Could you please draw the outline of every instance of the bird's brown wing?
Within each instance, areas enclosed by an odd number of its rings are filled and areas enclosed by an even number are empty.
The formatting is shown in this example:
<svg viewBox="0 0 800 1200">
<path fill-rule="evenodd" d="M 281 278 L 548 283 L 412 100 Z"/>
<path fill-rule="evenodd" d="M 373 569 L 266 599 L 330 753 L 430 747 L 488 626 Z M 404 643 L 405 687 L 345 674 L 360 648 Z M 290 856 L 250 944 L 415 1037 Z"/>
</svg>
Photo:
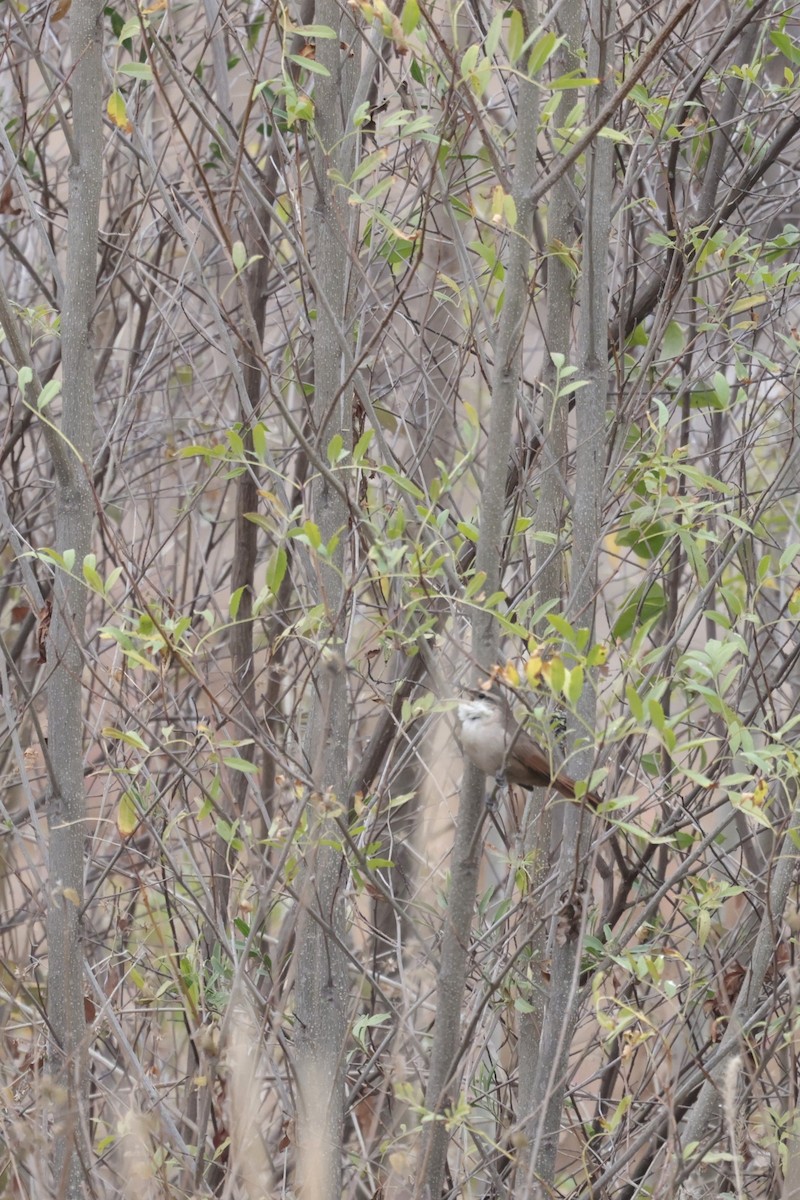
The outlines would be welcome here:
<svg viewBox="0 0 800 1200">
<path fill-rule="evenodd" d="M 552 785 L 558 793 L 566 798 L 574 800 L 576 798 L 575 789 L 575 782 L 568 776 L 563 773 L 559 773 L 552 781 Z M 596 809 L 600 803 L 600 798 L 596 793 L 586 791 L 581 798 L 581 802 L 585 801 L 589 806 Z"/>
</svg>

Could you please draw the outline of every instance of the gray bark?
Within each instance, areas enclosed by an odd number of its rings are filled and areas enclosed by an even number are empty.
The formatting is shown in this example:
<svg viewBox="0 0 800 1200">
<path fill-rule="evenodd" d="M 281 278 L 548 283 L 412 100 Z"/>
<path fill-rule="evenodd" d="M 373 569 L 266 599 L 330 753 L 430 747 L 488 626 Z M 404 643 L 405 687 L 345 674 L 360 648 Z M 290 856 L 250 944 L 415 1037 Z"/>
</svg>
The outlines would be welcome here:
<svg viewBox="0 0 800 1200">
<path fill-rule="evenodd" d="M 586 155 L 586 203 L 581 283 L 580 377 L 587 385 L 576 393 L 575 501 L 573 511 L 573 554 L 570 607 L 574 624 L 592 626 L 597 584 L 597 556 L 600 544 L 605 451 L 604 423 L 608 388 L 607 308 L 608 288 L 608 259 L 612 182 L 613 146 L 606 139 L 595 139 Z M 567 1081 L 568 1052 L 577 1017 L 577 998 L 583 925 L 566 938 L 558 934 L 555 916 L 550 987 L 531 1099 L 539 1110 L 532 1135 L 527 1176 L 520 1181 L 519 1196 L 545 1196 L 553 1183 Z M 558 895 L 571 902 L 585 878 L 590 826 L 586 811 L 578 804 L 564 806 L 558 870 Z M 593 0 L 590 10 L 589 72 L 603 81 L 592 94 L 587 115 L 590 121 L 607 104 L 612 82 L 614 9 L 613 0 Z M 588 679 L 577 708 L 574 733 L 579 742 L 594 725 L 595 695 Z M 591 749 L 572 756 L 576 776 L 589 775 L 594 761 Z"/>
<path fill-rule="evenodd" d="M 56 549 L 75 552 L 74 576 L 57 569 L 54 580 L 52 621 L 47 646 L 48 679 L 49 755 L 52 766 L 52 792 L 49 803 L 48 1016 L 51 1032 L 49 1060 L 56 1083 L 55 1186 L 58 1194 L 74 1200 L 83 1195 L 82 1172 L 77 1154 L 85 1121 L 85 1057 L 87 1032 L 84 1011 L 81 912 L 83 893 L 84 812 L 82 684 L 86 590 L 81 579 L 81 562 L 90 549 L 93 503 L 91 483 L 93 416 L 93 355 L 89 331 L 95 299 L 99 212 L 102 178 L 102 0 L 73 0 L 70 22 L 70 41 L 74 65 L 71 77 L 73 130 L 68 219 L 68 243 L 62 319 L 63 382 L 62 451 L 56 464 Z"/>
<path fill-rule="evenodd" d="M 347 870 L 341 849 L 322 843 L 327 836 L 339 841 L 336 817 L 347 810 L 348 749 L 350 717 L 345 655 L 346 603 L 342 577 L 349 512 L 345 497 L 324 477 L 318 476 L 312 490 L 312 516 L 326 545 L 335 534 L 341 538 L 331 563 L 316 562 L 318 598 L 327 612 L 326 628 L 320 635 L 320 652 L 305 747 L 316 792 L 309 806 L 309 850 L 301 886 L 297 938 L 297 989 L 298 1185 L 300 1196 L 317 1200 L 339 1200 L 341 1192 L 342 1131 L 344 1115 L 344 1066 L 347 1031 L 347 988 L 343 886 Z M 316 447 L 322 459 L 333 435 L 340 434 L 346 447 L 352 445 L 352 401 L 349 389 L 343 388 L 352 219 L 344 190 L 329 176 L 333 169 L 349 180 L 354 162 L 356 136 L 344 136 L 359 69 L 357 54 L 348 59 L 339 42 L 358 45 L 354 25 L 335 0 L 317 0 L 314 23 L 339 30 L 341 37 L 317 41 L 317 60 L 330 74 L 317 79 L 314 93 L 316 141 L 313 160 L 316 191 L 315 266 L 314 285 L 318 301 L 314 353 Z"/>
<path fill-rule="evenodd" d="M 500 586 L 505 525 L 507 465 L 511 448 L 522 360 L 521 350 L 528 304 L 528 288 L 534 208 L 530 194 L 536 174 L 536 142 L 538 123 L 538 91 L 532 82 L 520 79 L 517 117 L 516 162 L 512 192 L 516 207 L 516 228 L 509 233 L 505 298 L 497 332 L 490 424 L 482 492 L 481 525 L 474 569 L 487 577 L 483 590 L 488 596 Z M 469 765 L 464 771 L 453 855 L 452 877 L 437 985 L 436 1022 L 426 1094 L 426 1107 L 439 1115 L 456 1089 L 457 1054 L 461 1024 L 460 1017 L 466 979 L 470 932 L 478 879 L 479 835 L 484 816 L 484 776 Z M 447 1131 L 441 1119 L 431 1122 L 421 1144 L 418 1192 L 434 1200 L 441 1195 L 447 1157 Z M 498 628 L 491 613 L 477 609 L 473 620 L 472 639 L 474 660 L 484 672 L 497 660 Z M 527 32 L 535 28 L 536 4 L 528 3 L 523 13 Z"/>
<path fill-rule="evenodd" d="M 546 954 L 547 926 L 543 918 L 552 906 L 552 896 L 543 890 L 550 868 L 553 824 L 560 824 L 561 805 L 554 812 L 542 792 L 533 793 L 526 812 L 524 850 L 530 861 L 530 895 L 542 897 L 527 919 L 530 950 L 531 993 L 526 997 L 533 1010 L 519 1015 L 517 1121 L 525 1124 L 535 1109 L 535 1075 L 545 1007 L 541 970 Z M 539 500 L 536 511 L 536 531 L 553 534 L 554 544 L 537 542 L 536 575 L 539 606 L 550 601 L 561 602 L 565 554 L 560 544 L 566 500 L 568 405 L 554 394 L 556 374 L 551 360 L 544 370 L 548 389 L 543 396 L 542 442 Z M 569 247 L 576 241 L 576 197 L 572 170 L 555 182 L 547 211 L 547 319 L 546 342 L 549 353 L 568 358 L 573 318 L 575 276 L 556 249 Z M 581 0 L 570 0 L 561 11 L 559 28 L 565 40 L 553 69 L 558 76 L 576 68 L 579 62 L 577 51 L 581 44 Z M 554 116 L 554 128 L 563 127 L 573 101 L 564 93 Z M 521 1149 L 518 1169 L 522 1177 L 527 1177 L 528 1167 L 526 1148 Z"/>
</svg>

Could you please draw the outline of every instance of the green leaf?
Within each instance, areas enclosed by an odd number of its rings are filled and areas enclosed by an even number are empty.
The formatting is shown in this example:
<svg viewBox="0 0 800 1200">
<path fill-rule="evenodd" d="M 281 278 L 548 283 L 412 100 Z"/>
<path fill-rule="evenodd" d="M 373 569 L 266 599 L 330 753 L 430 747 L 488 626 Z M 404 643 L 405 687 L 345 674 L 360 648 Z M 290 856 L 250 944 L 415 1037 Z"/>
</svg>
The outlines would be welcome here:
<svg viewBox="0 0 800 1200">
<path fill-rule="evenodd" d="M 730 406 L 731 392 L 731 387 L 724 375 L 720 372 L 714 373 L 713 383 L 714 391 L 721 409 L 726 409 Z"/>
<path fill-rule="evenodd" d="M 281 546 L 277 548 L 272 557 L 269 565 L 267 569 L 266 578 L 267 585 L 273 594 L 277 595 L 286 573 L 288 561 L 287 554 L 285 548 Z"/>
<path fill-rule="evenodd" d="M 133 62 L 124 64 L 117 68 L 118 72 L 131 77 L 152 81 L 153 77 L 152 66 L 146 62 Z"/>
<path fill-rule="evenodd" d="M 96 569 L 96 557 L 93 553 L 85 556 L 82 566 L 82 570 L 83 576 L 90 588 L 99 595 L 105 596 L 105 588 L 102 580 Z"/>
<path fill-rule="evenodd" d="M 565 697 L 571 705 L 576 706 L 582 694 L 584 682 L 584 672 L 581 666 L 577 665 L 568 672 L 565 688 Z"/>
<path fill-rule="evenodd" d="M 662 705 L 655 697 L 649 697 L 647 703 L 647 709 L 650 721 L 657 730 L 663 731 L 665 727 L 665 716 Z"/>
<path fill-rule="evenodd" d="M 595 87 L 600 82 L 598 78 L 585 76 L 580 69 L 568 72 L 550 82 L 548 86 L 554 91 L 573 90 L 577 90 L 590 87 Z"/>
<path fill-rule="evenodd" d="M 266 14 L 263 10 L 254 17 L 253 21 L 247 24 L 247 47 L 249 51 L 253 51 L 258 43 L 259 37 L 265 21 Z"/>
<path fill-rule="evenodd" d="M 598 132 L 598 136 L 614 142 L 620 143 L 631 144 L 633 140 L 630 135 L 622 131 L 617 130 L 609 126 L 604 126 Z"/>
<path fill-rule="evenodd" d="M 118 43 L 121 44 L 126 41 L 137 35 L 141 32 L 142 23 L 138 17 L 130 19 L 124 23 L 119 31 L 118 38 Z"/>
<path fill-rule="evenodd" d="M 287 124 L 290 128 L 301 121 L 308 121 L 313 119 L 315 110 L 313 100 L 304 92 L 299 92 L 293 87 L 287 87 L 285 95 L 287 120 Z"/>
<path fill-rule="evenodd" d="M 101 731 L 101 736 L 122 742 L 148 754 L 148 748 L 146 744 L 138 734 L 127 731 L 122 731 L 113 727 L 104 727 Z"/>
<path fill-rule="evenodd" d="M 220 457 L 220 452 L 224 453 L 224 449 L 218 446 L 212 447 L 201 444 L 192 444 L 178 449 L 177 457 L 181 458 L 202 457 L 208 460 L 213 457 Z"/>
<path fill-rule="evenodd" d="M 779 573 L 783 573 L 800 555 L 800 543 L 791 543 L 783 552 L 780 557 L 779 564 Z"/>
<path fill-rule="evenodd" d="M 322 543 L 322 539 L 318 526 L 312 520 L 306 520 L 301 526 L 289 530 L 287 536 L 297 540 L 308 545 L 311 549 L 318 550 Z"/>
<path fill-rule="evenodd" d="M 388 466 L 384 466 L 380 468 L 380 473 L 386 476 L 392 480 L 400 490 L 409 494 L 417 500 L 421 501 L 425 500 L 425 495 L 423 491 L 408 479 L 392 467 Z"/>
<path fill-rule="evenodd" d="M 229 602 L 229 613 L 231 620 L 236 621 L 242 597 L 247 587 L 243 586 L 234 591 Z"/>
<path fill-rule="evenodd" d="M 770 40 L 783 55 L 796 65 L 800 64 L 800 48 L 784 33 L 776 31 L 770 31 Z"/>
<path fill-rule="evenodd" d="M 563 661 L 560 657 L 556 656 L 549 661 L 548 681 L 554 694 L 560 694 L 564 692 L 566 677 L 566 670 Z"/>
<path fill-rule="evenodd" d="M 243 843 L 241 839 L 236 837 L 236 829 L 237 821 L 232 824 L 219 817 L 216 822 L 216 831 L 221 839 L 225 844 L 238 851 L 243 850 Z"/>
<path fill-rule="evenodd" d="M 465 522 L 458 522 L 456 527 L 459 533 L 472 543 L 477 544 L 479 537 L 479 531 L 472 525 Z"/>
<path fill-rule="evenodd" d="M 648 509 L 644 506 L 633 506 L 627 515 L 628 527 L 617 533 L 617 542 L 622 546 L 630 547 L 639 557 L 649 561 L 658 557 L 671 534 L 669 527 L 662 521 L 649 516 Z"/>
<path fill-rule="evenodd" d="M 486 572 L 482 571 L 478 571 L 470 578 L 466 586 L 464 594 L 464 599 L 472 599 L 481 589 L 485 584 L 487 576 Z"/>
<path fill-rule="evenodd" d="M 712 388 L 700 388 L 702 389 L 693 390 L 690 395 L 690 407 L 696 410 L 711 409 L 709 410 L 722 411 L 726 406 L 721 404 L 716 390 Z"/>
<path fill-rule="evenodd" d="M 682 526 L 677 530 L 688 561 L 701 587 L 705 587 L 709 579 L 708 565 L 703 554 L 703 545 L 686 526 Z"/>
<path fill-rule="evenodd" d="M 247 774 L 258 774 L 259 768 L 256 764 L 238 756 L 232 756 L 223 759 L 224 765 L 230 769 Z"/>
<path fill-rule="evenodd" d="M 659 583 L 642 584 L 634 590 L 625 602 L 612 629 L 612 636 L 617 640 L 625 640 L 634 628 L 646 622 L 651 622 L 659 618 L 666 609 L 666 598 L 664 590 Z"/>
<path fill-rule="evenodd" d="M 502 24 L 504 15 L 502 11 L 498 11 L 493 18 L 486 36 L 484 40 L 484 49 L 487 57 L 492 58 L 496 51 L 502 29 Z"/>
<path fill-rule="evenodd" d="M 642 754 L 641 763 L 642 768 L 651 778 L 655 778 L 661 775 L 661 761 L 659 757 L 655 752 Z M 688 843 L 692 845 L 691 838 Z"/>
<path fill-rule="evenodd" d="M 259 422 L 254 425 L 252 432 L 253 449 L 256 456 L 261 462 L 265 462 L 267 455 L 267 430 L 263 423 Z"/>
<path fill-rule="evenodd" d="M 307 70 L 311 73 L 319 76 L 330 77 L 330 72 L 328 68 L 314 59 L 305 56 L 293 54 L 287 54 L 287 59 L 296 65 Z"/>
<path fill-rule="evenodd" d="M 375 433 L 375 429 L 366 429 L 358 440 L 354 448 L 352 457 L 356 465 L 361 465 Z"/>
<path fill-rule="evenodd" d="M 683 353 L 685 346 L 685 333 L 682 327 L 675 321 L 670 321 L 665 332 L 662 344 L 662 352 L 660 357 L 663 359 L 673 359 L 678 357 Z"/>
<path fill-rule="evenodd" d="M 231 248 L 231 255 L 233 266 L 237 272 L 241 272 L 245 267 L 247 260 L 246 250 L 243 242 L 239 241 L 235 241 Z"/>
<path fill-rule="evenodd" d="M 37 410 L 40 412 L 44 410 L 61 390 L 61 382 L 56 379 L 52 379 L 44 385 L 37 399 Z"/>
<path fill-rule="evenodd" d="M 368 100 L 358 105 L 353 115 L 353 123 L 356 128 L 361 128 L 370 120 L 371 106 Z"/>
<path fill-rule="evenodd" d="M 104 586 L 104 591 L 106 595 L 108 595 L 123 573 L 123 568 L 120 565 L 111 571 L 106 580 Z"/>
<path fill-rule="evenodd" d="M 309 38 L 318 39 L 337 39 L 340 35 L 331 27 L 324 25 L 309 24 L 309 25 L 292 26 L 291 32 Z"/>
<path fill-rule="evenodd" d="M 532 50 L 528 60 L 528 74 L 534 78 L 542 69 L 565 39 L 557 36 L 554 32 L 550 31 L 537 41 Z"/>
<path fill-rule="evenodd" d="M 511 12 L 507 42 L 509 62 L 514 65 L 520 56 L 524 42 L 524 30 L 521 13 L 515 7 Z"/>
<path fill-rule="evenodd" d="M 420 13 L 418 0 L 405 0 L 400 19 L 402 31 L 407 36 L 413 33 L 420 21 Z"/>
<path fill-rule="evenodd" d="M 569 622 L 561 615 L 556 613 L 548 613 L 547 616 L 548 621 L 564 640 L 570 644 L 573 644 L 576 638 L 576 632 Z"/>
<path fill-rule="evenodd" d="M 327 448 L 327 456 L 329 464 L 333 467 L 347 454 L 344 448 L 344 440 L 341 434 L 337 433 L 331 439 Z"/>
<path fill-rule="evenodd" d="M 675 245 L 675 239 L 674 235 L 663 234 L 657 231 L 653 231 L 647 235 L 645 241 L 652 245 L 665 248 L 674 249 Z"/>
<path fill-rule="evenodd" d="M 380 149 L 372 152 L 364 157 L 355 169 L 350 180 L 351 184 L 356 182 L 368 175 L 372 173 L 375 168 L 381 165 L 385 162 L 386 155 L 384 150 Z"/>
<path fill-rule="evenodd" d="M 461 67 L 462 73 L 462 78 L 466 79 L 474 72 L 477 62 L 479 52 L 479 48 L 478 44 L 471 44 L 463 54 Z"/>
<path fill-rule="evenodd" d="M 229 429 L 225 431 L 225 435 L 230 445 L 233 455 L 238 459 L 243 459 L 245 455 L 244 442 L 238 431 L 234 429 Z"/>
</svg>

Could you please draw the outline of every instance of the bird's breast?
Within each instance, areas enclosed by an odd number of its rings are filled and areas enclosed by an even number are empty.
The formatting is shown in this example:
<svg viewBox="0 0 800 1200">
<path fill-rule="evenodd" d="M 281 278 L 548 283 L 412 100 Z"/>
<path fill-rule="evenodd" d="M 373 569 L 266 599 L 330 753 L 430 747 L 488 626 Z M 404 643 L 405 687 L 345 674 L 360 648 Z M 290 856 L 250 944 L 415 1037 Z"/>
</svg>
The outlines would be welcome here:
<svg viewBox="0 0 800 1200">
<path fill-rule="evenodd" d="M 476 767 L 487 775 L 495 775 L 503 768 L 509 745 L 509 738 L 506 732 L 498 722 L 486 722 L 479 720 L 468 720 L 463 723 L 461 737 L 463 748 L 467 755 Z"/>
</svg>

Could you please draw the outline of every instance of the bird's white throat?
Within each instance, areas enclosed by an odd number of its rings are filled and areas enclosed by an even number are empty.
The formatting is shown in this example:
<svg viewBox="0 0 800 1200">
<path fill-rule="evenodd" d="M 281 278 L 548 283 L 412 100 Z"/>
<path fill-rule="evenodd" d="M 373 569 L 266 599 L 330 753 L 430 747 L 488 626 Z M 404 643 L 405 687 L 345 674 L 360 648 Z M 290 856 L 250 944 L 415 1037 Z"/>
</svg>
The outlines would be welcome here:
<svg viewBox="0 0 800 1200">
<path fill-rule="evenodd" d="M 461 702 L 458 707 L 458 716 L 462 724 L 473 721 L 478 721 L 486 719 L 495 719 L 498 715 L 494 705 L 488 701 L 480 699 Z"/>
</svg>

